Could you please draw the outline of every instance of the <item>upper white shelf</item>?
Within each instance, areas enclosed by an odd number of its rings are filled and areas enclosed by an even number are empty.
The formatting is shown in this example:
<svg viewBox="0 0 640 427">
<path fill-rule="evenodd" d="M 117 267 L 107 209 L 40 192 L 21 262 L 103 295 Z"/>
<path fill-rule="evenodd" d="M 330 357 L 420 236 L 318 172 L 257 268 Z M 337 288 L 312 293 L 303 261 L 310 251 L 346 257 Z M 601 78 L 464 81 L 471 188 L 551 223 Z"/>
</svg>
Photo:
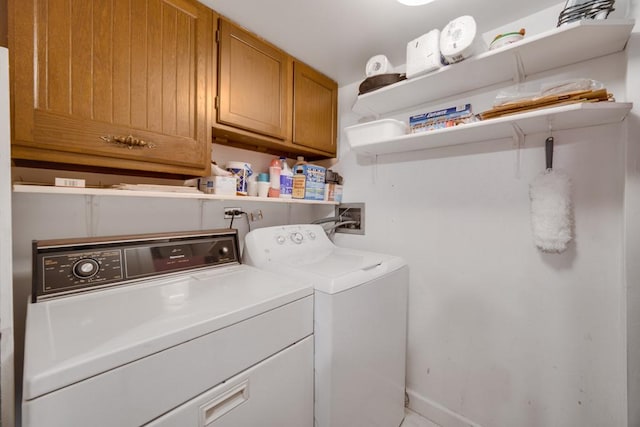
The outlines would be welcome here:
<svg viewBox="0 0 640 427">
<path fill-rule="evenodd" d="M 625 48 L 635 21 L 631 19 L 616 19 L 614 20 L 589 20 L 579 21 L 532 36 L 499 49 L 485 52 L 456 64 L 443 67 L 433 72 L 411 79 L 405 80 L 359 96 L 353 107 L 353 111 L 362 115 L 382 115 L 502 82 L 521 81 L 529 75 L 621 51 Z"/>
<path fill-rule="evenodd" d="M 338 205 L 338 202 L 328 201 L 320 201 L 300 199 L 288 199 L 270 198 L 246 196 L 235 196 L 198 193 L 165 192 L 159 191 L 141 191 L 103 188 L 88 188 L 62 187 L 35 185 L 13 184 L 13 191 L 17 193 L 63 194 L 97 196 L 143 197 L 160 198 L 196 199 L 209 200 L 216 200 L 241 202 L 245 201 L 271 203 L 300 204 L 331 205 Z"/>
<path fill-rule="evenodd" d="M 622 122 L 632 107 L 632 103 L 599 102 L 597 103 L 580 103 L 531 111 L 453 127 L 413 134 L 409 134 L 385 140 L 372 141 L 352 146 L 352 150 L 362 154 L 371 155 L 376 155 L 420 150 L 489 140 L 493 140 L 548 131 L 550 127 L 555 131 Z"/>
</svg>

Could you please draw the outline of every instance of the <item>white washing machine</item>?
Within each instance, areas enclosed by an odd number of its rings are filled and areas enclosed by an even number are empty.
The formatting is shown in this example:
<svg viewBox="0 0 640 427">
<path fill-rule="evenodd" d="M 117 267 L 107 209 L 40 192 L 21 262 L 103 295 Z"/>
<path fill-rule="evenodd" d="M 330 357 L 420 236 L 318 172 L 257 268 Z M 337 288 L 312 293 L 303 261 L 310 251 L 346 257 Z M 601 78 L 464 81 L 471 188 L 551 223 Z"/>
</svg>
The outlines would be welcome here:
<svg viewBox="0 0 640 427">
<path fill-rule="evenodd" d="M 331 242 L 320 225 L 287 225 L 254 230 L 246 235 L 243 262 L 307 283 L 311 282 L 315 289 L 314 305 L 315 377 L 315 426 L 320 427 L 391 427 L 400 425 L 404 417 L 404 408 L 408 266 L 400 257 L 338 247 Z"/>
<path fill-rule="evenodd" d="M 27 311 L 22 419 L 24 427 L 84 427 L 169 426 L 182 427 L 313 426 L 313 289 L 308 282 L 293 281 L 241 264 L 235 230 L 213 230 L 194 232 L 71 240 L 34 241 L 33 295 Z"/>
</svg>

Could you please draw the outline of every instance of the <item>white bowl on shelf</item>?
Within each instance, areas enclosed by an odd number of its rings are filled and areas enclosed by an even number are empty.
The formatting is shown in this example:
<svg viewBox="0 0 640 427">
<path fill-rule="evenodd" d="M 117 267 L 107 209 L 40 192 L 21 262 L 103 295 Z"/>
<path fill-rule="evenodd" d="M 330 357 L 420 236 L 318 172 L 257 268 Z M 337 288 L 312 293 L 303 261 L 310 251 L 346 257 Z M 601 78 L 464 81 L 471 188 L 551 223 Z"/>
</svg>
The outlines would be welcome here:
<svg viewBox="0 0 640 427">
<path fill-rule="evenodd" d="M 364 144 L 368 144 L 389 139 L 407 134 L 408 129 L 407 124 L 399 120 L 393 119 L 383 119 L 379 120 L 363 123 L 347 127 L 344 130 L 351 147 L 356 147 Z"/>
<path fill-rule="evenodd" d="M 489 44 L 489 50 L 493 50 L 519 41 L 523 39 L 525 34 L 524 28 L 517 32 L 513 32 L 501 34 L 495 37 L 493 41 Z"/>
</svg>

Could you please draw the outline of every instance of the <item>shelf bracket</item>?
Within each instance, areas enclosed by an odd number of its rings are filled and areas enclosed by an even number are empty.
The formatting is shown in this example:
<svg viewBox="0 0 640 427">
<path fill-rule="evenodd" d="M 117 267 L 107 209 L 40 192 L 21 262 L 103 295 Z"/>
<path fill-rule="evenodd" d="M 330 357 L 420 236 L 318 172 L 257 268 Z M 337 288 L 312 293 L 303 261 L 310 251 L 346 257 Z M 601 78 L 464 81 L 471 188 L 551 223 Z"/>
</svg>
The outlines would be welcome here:
<svg viewBox="0 0 640 427">
<path fill-rule="evenodd" d="M 524 133 L 520 127 L 516 123 L 512 123 L 512 131 L 513 145 L 516 150 L 515 169 L 515 176 L 518 180 L 520 177 L 521 155 L 521 150 L 523 146 L 525 141 L 525 137 Z"/>
<path fill-rule="evenodd" d="M 512 128 L 512 132 L 513 144 L 514 148 L 521 148 L 524 143 L 525 136 L 524 133 L 520 127 L 515 123 L 511 124 Z"/>
<path fill-rule="evenodd" d="M 85 223 L 86 231 L 87 235 L 91 237 L 95 237 L 96 235 L 97 226 L 99 222 L 98 213 L 99 211 L 98 206 L 99 202 L 94 195 L 85 195 Z"/>
<path fill-rule="evenodd" d="M 514 61 L 513 62 L 513 72 L 514 76 L 513 78 L 515 83 L 522 83 L 526 79 L 526 75 L 523 62 L 521 57 L 519 53 L 515 52 L 513 56 Z"/>
</svg>

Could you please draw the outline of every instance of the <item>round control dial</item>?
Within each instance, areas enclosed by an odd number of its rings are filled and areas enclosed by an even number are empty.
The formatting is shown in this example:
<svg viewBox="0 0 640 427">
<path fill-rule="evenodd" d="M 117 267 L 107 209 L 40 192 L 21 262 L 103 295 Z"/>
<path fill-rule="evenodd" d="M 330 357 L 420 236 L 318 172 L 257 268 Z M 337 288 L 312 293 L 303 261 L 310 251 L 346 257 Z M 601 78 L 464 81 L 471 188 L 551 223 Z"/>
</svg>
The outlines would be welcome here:
<svg viewBox="0 0 640 427">
<path fill-rule="evenodd" d="M 295 243 L 297 244 L 301 244 L 303 240 L 303 235 L 299 232 L 295 232 L 290 235 L 290 239 Z"/>
<path fill-rule="evenodd" d="M 94 276 L 98 273 L 99 269 L 99 263 L 95 260 L 91 258 L 84 258 L 75 262 L 72 268 L 73 274 L 77 277 L 83 279 L 90 278 Z"/>
</svg>

